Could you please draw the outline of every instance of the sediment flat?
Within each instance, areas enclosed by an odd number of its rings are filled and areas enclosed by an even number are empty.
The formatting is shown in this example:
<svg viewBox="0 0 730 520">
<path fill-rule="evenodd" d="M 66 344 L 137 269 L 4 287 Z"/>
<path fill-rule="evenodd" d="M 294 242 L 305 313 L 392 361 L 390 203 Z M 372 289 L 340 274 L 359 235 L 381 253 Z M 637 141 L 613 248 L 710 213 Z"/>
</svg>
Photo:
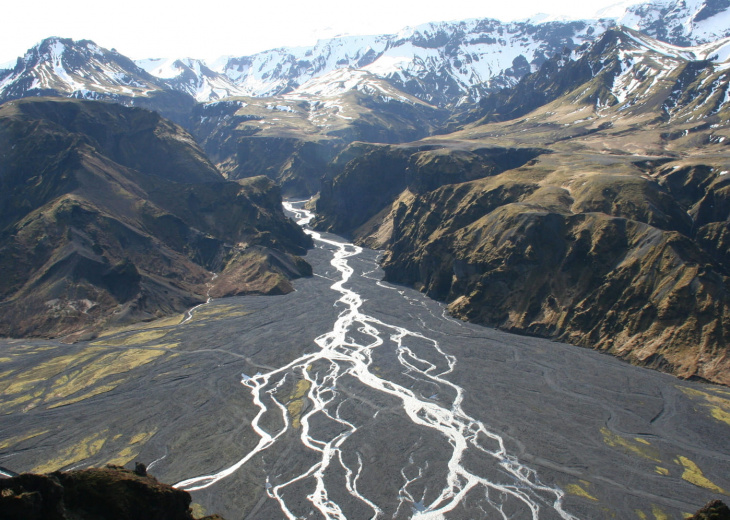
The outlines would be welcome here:
<svg viewBox="0 0 730 520">
<path fill-rule="evenodd" d="M 321 242 L 306 258 L 314 267 L 315 276 L 296 281 L 296 292 L 284 296 L 227 298 L 199 307 L 185 323 L 182 316 L 113 332 L 94 341 L 67 345 L 51 341 L 7 340 L 0 341 L 0 465 L 16 472 L 44 471 L 143 461 L 159 480 L 174 483 L 221 472 L 257 449 L 261 438 L 251 424 L 279 438 L 229 475 L 192 493 L 196 508 L 228 518 L 286 518 L 282 502 L 294 516 L 324 518 L 312 501 L 316 479 L 306 471 L 318 465 L 322 454 L 302 443 L 303 427 L 322 445 L 340 436 L 341 464 L 331 464 L 322 481 L 329 497 L 349 520 L 376 516 L 402 518 L 425 515 L 446 487 L 454 442 L 436 429 L 413 424 L 397 394 L 379 391 L 351 373 L 341 373 L 332 386 L 328 412 L 317 412 L 312 387 L 323 387 L 331 362 L 316 356 L 323 347 L 314 341 L 331 330 L 346 308 L 332 287 L 341 274 L 331 263 L 335 248 Z M 460 413 L 495 436 L 478 440 L 485 449 L 462 460 L 463 469 L 485 480 L 518 489 L 513 476 L 488 454 L 501 438 L 506 454 L 530 472 L 530 482 L 561 491 L 562 514 L 553 507 L 553 492 L 535 492 L 528 501 L 514 500 L 499 491 L 474 488 L 446 518 L 490 518 L 484 505 L 491 500 L 513 519 L 536 517 L 529 504 L 539 505 L 538 518 L 680 518 L 713 498 L 727 498 L 730 488 L 730 390 L 638 368 L 598 352 L 541 339 L 514 335 L 454 320 L 446 315 L 443 306 L 410 289 L 381 283 L 376 251 L 365 250 L 346 259 L 353 272 L 344 286 L 362 299 L 358 312 L 371 318 L 383 343 L 369 350 L 368 373 L 413 393 L 416 398 L 453 412 L 461 389 Z M 263 390 L 270 411 L 280 403 L 286 412 L 260 414 L 249 379 L 279 370 L 310 354 L 314 357 L 304 369 L 282 370 L 280 382 Z M 347 330 L 347 343 L 358 347 L 372 340 L 372 332 L 359 325 Z M 349 488 L 346 468 L 358 470 L 357 497 Z M 410 331 L 407 357 L 397 337 L 398 329 Z M 441 374 L 441 384 L 418 373 Z M 406 356 L 414 368 L 405 370 L 400 356 Z M 289 481 L 276 499 L 271 490 Z M 324 235 L 328 240 L 343 242 L 339 237 Z"/>
</svg>

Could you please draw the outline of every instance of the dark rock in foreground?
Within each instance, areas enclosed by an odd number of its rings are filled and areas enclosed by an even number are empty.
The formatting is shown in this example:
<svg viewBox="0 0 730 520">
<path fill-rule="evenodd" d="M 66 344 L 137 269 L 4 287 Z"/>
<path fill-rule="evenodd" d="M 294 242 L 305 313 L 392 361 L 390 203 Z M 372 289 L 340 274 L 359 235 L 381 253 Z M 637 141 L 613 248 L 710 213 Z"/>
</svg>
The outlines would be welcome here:
<svg viewBox="0 0 730 520">
<path fill-rule="evenodd" d="M 721 501 L 719 500 L 715 500 L 710 502 L 701 509 L 688 520 L 730 520 L 730 508 Z"/>
<path fill-rule="evenodd" d="M 159 482 L 153 477 L 115 466 L 66 472 L 55 472 L 47 475 L 25 474 L 0 481 L 0 510 L 5 520 L 65 520 L 69 519 L 102 520 L 195 520 L 190 508 L 191 498 L 189 493 Z M 205 520 L 223 520 L 218 515 L 206 516 Z"/>
</svg>

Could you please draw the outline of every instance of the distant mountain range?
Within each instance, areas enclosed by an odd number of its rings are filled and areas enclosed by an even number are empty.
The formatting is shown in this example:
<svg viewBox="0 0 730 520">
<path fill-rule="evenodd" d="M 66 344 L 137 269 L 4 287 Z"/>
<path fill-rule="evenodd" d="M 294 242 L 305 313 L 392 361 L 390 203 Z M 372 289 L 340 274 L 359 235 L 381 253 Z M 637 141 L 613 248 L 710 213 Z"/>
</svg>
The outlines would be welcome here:
<svg viewBox="0 0 730 520">
<path fill-rule="evenodd" d="M 607 10 L 597 20 L 500 22 L 489 19 L 427 24 L 392 35 L 329 39 L 309 48 L 281 49 L 209 63 L 190 59 L 133 61 L 89 42 L 49 38 L 27 52 L 12 69 L 0 73 L 0 126 L 13 130 L 0 153 L 0 174 L 7 199 L 1 214 L 6 249 L 0 259 L 11 267 L 16 257 L 33 269 L 15 269 L 1 286 L 6 331 L 67 331 L 85 324 L 87 300 L 106 303 L 93 307 L 104 320 L 122 307 L 143 316 L 171 312 L 203 297 L 203 288 L 217 295 L 284 290 L 288 278 L 308 271 L 293 255 L 306 245 L 280 215 L 278 189 L 261 174 L 276 182 L 286 197 L 318 196 L 316 226 L 384 250 L 383 265 L 389 281 L 412 285 L 447 303 L 455 316 L 493 326 L 599 348 L 638 364 L 730 385 L 730 39 L 730 0 L 663 0 Z M 118 234 L 132 229 L 135 243 L 155 243 L 156 253 L 125 257 Z M 39 321 L 9 328 L 24 309 L 38 310 Z M 134 108 L 109 109 L 109 102 L 155 110 L 188 129 Z M 154 257 L 176 258 L 164 275 L 155 270 Z M 132 280 L 139 291 L 119 294 L 116 280 Z M 97 190 L 105 172 L 113 172 L 113 189 Z M 112 191 L 133 202 L 122 214 Z M 135 155 L 153 153 L 155 164 L 135 163 Z M 61 297 L 53 297 L 70 277 L 76 283 Z M 92 100 L 13 100 L 39 96 Z M 93 265 L 92 279 L 83 278 L 81 266 Z M 169 279 L 178 277 L 177 290 L 164 289 Z M 214 282 L 206 274 L 213 269 L 223 274 Z M 75 318 L 67 328 L 62 319 L 70 312 Z M 183 161 L 178 173 L 164 166 Z M 267 287 L 254 287 L 257 272 Z M 236 214 L 242 228 L 226 223 Z M 256 209 L 238 214 L 237 204 Z M 196 171 L 207 180 L 186 177 Z"/>
<path fill-rule="evenodd" d="M 279 48 L 249 56 L 224 58 L 210 64 L 190 58 L 147 59 L 134 62 L 115 52 L 100 48 L 91 42 L 52 38 L 43 41 L 20 58 L 13 69 L 0 73 L 0 101 L 32 95 L 61 95 L 89 99 L 114 99 L 143 106 L 166 105 L 171 101 L 162 94 L 172 92 L 184 94 L 199 102 L 212 101 L 234 96 L 266 97 L 295 92 L 309 82 L 339 69 L 364 71 L 390 82 L 392 86 L 427 103 L 442 107 L 477 101 L 490 92 L 515 85 L 522 76 L 535 71 L 548 59 L 566 48 L 572 50 L 596 39 L 613 25 L 622 25 L 673 45 L 699 45 L 730 36 L 730 13 L 727 0 L 664 0 L 604 10 L 602 19 L 565 21 L 530 20 L 506 23 L 490 19 L 432 23 L 406 29 L 397 34 L 374 36 L 351 36 L 322 40 L 312 47 Z"/>
<path fill-rule="evenodd" d="M 435 298 L 445 300 L 455 316 L 509 330 L 538 335 L 604 350 L 634 362 L 689 377 L 730 384 L 730 224 L 730 64 L 727 40 L 690 48 L 675 47 L 626 28 L 606 31 L 593 45 L 556 55 L 512 88 L 488 95 L 467 123 L 455 132 L 400 145 L 351 145 L 334 162 L 341 162 L 323 182 L 317 206 L 317 227 L 352 236 L 356 242 L 385 250 L 383 265 L 388 280 L 414 286 Z"/>
</svg>

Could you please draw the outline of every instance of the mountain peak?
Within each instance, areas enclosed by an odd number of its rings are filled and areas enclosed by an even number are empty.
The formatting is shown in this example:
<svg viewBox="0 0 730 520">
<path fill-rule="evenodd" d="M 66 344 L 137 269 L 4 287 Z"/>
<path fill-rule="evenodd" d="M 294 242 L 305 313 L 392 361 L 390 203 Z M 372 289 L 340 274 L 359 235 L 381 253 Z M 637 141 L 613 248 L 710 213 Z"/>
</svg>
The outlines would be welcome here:
<svg viewBox="0 0 730 520">
<path fill-rule="evenodd" d="M 130 96 L 148 97 L 151 92 L 163 90 L 165 87 L 123 55 L 103 48 L 89 40 L 75 40 L 53 36 L 43 40 L 26 52 L 13 69 L 0 79 L 0 102 L 10 99 L 32 96 L 56 95 L 92 99 L 111 98 L 118 100 Z"/>
<path fill-rule="evenodd" d="M 713 48 L 692 50 L 686 59 L 727 59 L 730 52 L 724 43 L 718 46 L 714 42 L 730 36 L 730 0 L 652 0 L 641 3 L 629 0 L 599 11 L 595 20 L 568 20 L 559 17 L 538 15 L 526 20 L 508 23 L 488 18 L 477 18 L 451 22 L 432 22 L 405 28 L 397 33 L 371 36 L 343 36 L 319 40 L 314 46 L 272 49 L 252 55 L 219 59 L 213 64 L 190 58 L 146 59 L 134 63 L 115 52 L 101 48 L 91 41 L 52 37 L 44 40 L 22 58 L 12 73 L 0 72 L 0 100 L 25 95 L 47 94 L 92 97 L 115 95 L 146 97 L 161 90 L 181 92 L 203 102 L 238 96 L 264 97 L 292 93 L 338 69 L 363 70 L 426 103 L 443 107 L 475 102 L 500 89 L 514 86 L 524 75 L 536 71 L 553 56 L 597 40 L 608 29 L 617 23 L 672 46 L 709 45 Z M 654 44 L 655 50 L 669 54 L 682 53 L 675 48 Z M 37 67 L 44 68 L 44 72 L 34 71 Z M 22 87 L 16 84 L 25 77 Z"/>
</svg>

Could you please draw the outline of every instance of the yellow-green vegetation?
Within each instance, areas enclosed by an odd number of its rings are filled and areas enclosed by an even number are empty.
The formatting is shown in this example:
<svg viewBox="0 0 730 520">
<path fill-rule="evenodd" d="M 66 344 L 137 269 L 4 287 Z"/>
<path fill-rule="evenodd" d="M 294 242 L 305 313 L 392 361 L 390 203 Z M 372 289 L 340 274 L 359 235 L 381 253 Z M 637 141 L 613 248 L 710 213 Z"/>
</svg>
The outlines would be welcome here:
<svg viewBox="0 0 730 520">
<path fill-rule="evenodd" d="M 605 443 L 611 447 L 618 448 L 629 454 L 637 455 L 644 458 L 657 462 L 661 462 L 658 451 L 650 447 L 651 445 L 647 440 L 636 438 L 632 440 L 621 436 L 610 431 L 607 427 L 603 427 L 601 431 Z"/>
<path fill-rule="evenodd" d="M 194 502 L 190 504 L 190 509 L 194 518 L 200 518 L 206 515 L 206 511 L 204 507 L 201 505 L 197 503 Z"/>
<path fill-rule="evenodd" d="M 149 432 L 143 432 L 133 435 L 129 441 L 129 445 L 120 451 L 117 456 L 107 462 L 107 464 L 110 464 L 123 466 L 134 459 L 139 453 L 143 445 L 154 436 L 157 431 L 156 428 Z"/>
<path fill-rule="evenodd" d="M 7 398 L 0 405 L 0 413 L 8 413 L 20 406 L 25 411 L 48 402 L 51 408 L 71 404 L 114 389 L 126 379 L 117 377 L 109 382 L 109 378 L 123 374 L 148 363 L 163 355 L 170 349 L 176 347 L 178 343 L 168 343 L 145 348 L 117 349 L 110 350 L 99 346 L 87 347 L 72 354 L 66 354 L 54 357 L 24 371 L 6 372 L 0 376 L 0 389 Z M 129 343 L 150 341 L 161 336 L 154 334 L 143 339 L 136 335 L 123 339 Z"/>
<path fill-rule="evenodd" d="M 239 305 L 227 304 L 229 305 L 219 305 L 211 306 L 207 305 L 202 307 L 194 312 L 191 322 L 200 321 L 198 320 L 205 319 L 209 320 L 212 319 L 217 320 L 236 317 L 241 317 L 250 314 L 250 311 L 244 309 Z"/>
<path fill-rule="evenodd" d="M 304 399 L 311 386 L 310 381 L 303 379 L 298 381 L 296 386 L 289 398 L 289 402 L 287 406 L 288 411 L 292 419 L 292 427 L 296 429 L 300 427 L 301 414 L 304 403 Z"/>
<path fill-rule="evenodd" d="M 683 467 L 684 469 L 682 476 L 683 479 L 697 486 L 705 488 L 717 493 L 728 494 L 725 490 L 721 488 L 705 477 L 699 467 L 691 460 L 683 456 L 678 456 L 675 462 Z"/>
<path fill-rule="evenodd" d="M 35 396 L 31 394 L 26 394 L 28 395 L 23 395 L 17 398 L 12 400 L 6 401 L 0 404 L 0 413 L 9 414 L 11 410 L 20 405 L 26 403 L 34 398 Z M 26 406 L 26 410 L 35 406 L 30 406 L 30 408 Z"/>
<path fill-rule="evenodd" d="M 690 388 L 679 386 L 680 390 L 686 395 L 695 400 L 700 401 L 703 407 L 708 410 L 710 415 L 715 419 L 730 425 L 730 399 L 720 395 L 730 395 L 726 391 L 718 389 L 711 389 L 706 392 Z"/>
<path fill-rule="evenodd" d="M 160 330 L 150 330 L 148 331 L 143 331 L 133 334 L 118 337 L 118 338 L 101 339 L 91 343 L 94 345 L 121 346 L 136 346 L 153 341 L 155 341 L 165 336 L 169 332 Z"/>
<path fill-rule="evenodd" d="M 166 349 L 176 346 L 176 344 L 170 345 L 160 345 L 153 349 L 133 349 L 110 352 L 94 360 L 85 366 L 67 376 L 61 376 L 53 385 L 51 397 L 66 397 L 92 385 L 104 378 L 109 376 L 127 372 L 133 369 L 148 363 L 165 353 Z"/>
<path fill-rule="evenodd" d="M 669 520 L 669 518 L 665 512 L 661 508 L 655 504 L 652 504 L 652 509 L 651 513 L 654 520 Z M 636 509 L 635 512 L 640 520 L 647 520 L 650 518 L 646 513 L 641 510 Z"/>
<path fill-rule="evenodd" d="M 49 432 L 51 430 L 41 430 L 43 431 L 34 432 L 9 438 L 2 441 L 0 441 L 0 449 L 5 449 L 13 446 L 19 443 L 39 436 Z"/>
<path fill-rule="evenodd" d="M 669 520 L 669 518 L 667 514 L 658 506 L 654 504 L 652 504 L 652 513 L 654 516 L 655 520 Z"/>
<path fill-rule="evenodd" d="M 54 403 L 47 408 L 51 409 L 79 402 L 89 398 L 112 390 L 125 381 L 125 378 L 121 378 L 107 384 L 99 386 L 87 392 L 69 399 Z"/>
<path fill-rule="evenodd" d="M 164 327 L 170 327 L 181 324 L 185 316 L 184 314 L 177 315 L 165 318 L 161 318 L 147 323 L 137 323 L 133 325 L 108 329 L 99 335 L 99 339 L 116 335 L 125 332 L 146 330 L 151 329 L 156 329 Z"/>
<path fill-rule="evenodd" d="M 22 373 L 14 375 L 10 381 L 0 383 L 0 388 L 5 395 L 22 393 L 31 391 L 39 382 L 44 382 L 71 368 L 78 366 L 86 362 L 88 359 L 102 351 L 101 349 L 88 348 L 80 352 L 55 357 L 36 366 Z"/>
<path fill-rule="evenodd" d="M 54 459 L 48 461 L 35 467 L 31 471 L 34 473 L 49 473 L 69 466 L 89 458 L 99 453 L 106 441 L 106 437 L 107 429 L 101 432 L 93 434 L 81 440 L 76 444 L 61 450 L 60 454 Z"/>
<path fill-rule="evenodd" d="M 666 468 L 658 466 L 655 467 L 655 472 L 660 475 L 667 476 L 669 476 L 669 470 Z"/>
<path fill-rule="evenodd" d="M 586 489 L 591 486 L 590 482 L 583 480 L 579 480 L 579 483 L 575 484 L 570 484 L 566 486 L 566 492 L 571 494 L 577 496 L 593 501 L 598 501 L 598 498 L 590 494 Z"/>
</svg>

